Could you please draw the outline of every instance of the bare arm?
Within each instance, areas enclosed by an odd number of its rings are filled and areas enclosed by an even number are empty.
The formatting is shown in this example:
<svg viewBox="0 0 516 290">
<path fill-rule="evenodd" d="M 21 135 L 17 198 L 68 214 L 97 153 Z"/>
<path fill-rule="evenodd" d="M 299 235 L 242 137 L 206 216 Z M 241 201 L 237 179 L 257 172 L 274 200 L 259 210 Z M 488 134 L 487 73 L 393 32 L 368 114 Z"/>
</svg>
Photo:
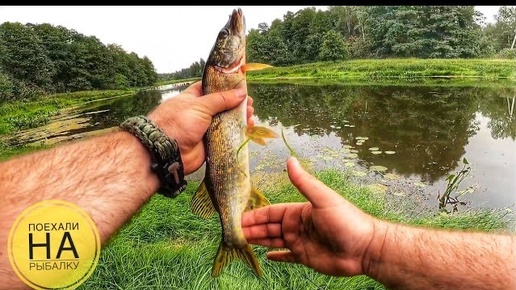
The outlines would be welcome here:
<svg viewBox="0 0 516 290">
<path fill-rule="evenodd" d="M 282 250 L 267 253 L 268 259 L 275 261 L 299 263 L 310 267 L 323 274 L 338 276 L 368 275 L 390 288 L 401 289 L 516 289 L 516 237 L 508 235 L 441 230 L 414 227 L 382 221 L 365 213 L 303 169 L 295 158 L 290 158 L 287 163 L 288 173 L 291 181 L 308 200 L 308 202 L 275 204 L 244 213 L 242 223 L 244 233 L 248 242 Z"/>
<path fill-rule="evenodd" d="M 368 275 L 381 282 L 389 288 L 398 289 L 516 289 L 516 240 L 514 236 L 507 235 L 427 229 L 411 227 L 383 222 L 379 222 L 373 242 L 367 251 L 364 268 Z"/>
<path fill-rule="evenodd" d="M 59 146 L 55 148 L 26 155 L 1 163 L 0 164 L 0 289 L 26 288 L 11 268 L 7 252 L 7 241 L 10 229 L 17 216 L 29 206 L 39 201 L 49 199 L 59 199 L 74 203 L 89 214 L 97 226 L 102 244 L 106 243 L 112 235 L 122 227 L 159 188 L 158 178 L 150 171 L 151 159 L 150 154 L 137 138 L 127 132 L 117 131 L 106 135 Z M 244 100 L 246 96 L 244 92 L 236 90 L 202 96 L 199 82 L 186 89 L 181 95 L 167 100 L 148 115 L 167 135 L 177 140 L 185 167 L 185 174 L 191 173 L 198 169 L 204 161 L 202 138 L 211 121 L 211 117 L 217 113 L 236 106 Z M 248 116 L 252 116 L 252 99 L 248 97 Z"/>
<path fill-rule="evenodd" d="M 21 157 L 0 164 L 0 190 L 2 197 L 0 204 L 0 248 L 6 249 L 9 230 L 15 219 L 24 209 L 38 201 L 49 199 L 59 199 L 72 202 L 87 212 L 96 224 L 103 243 L 135 213 L 151 196 L 158 189 L 158 179 L 150 171 L 150 155 L 136 138 L 125 132 L 118 132 L 104 136 L 93 138 L 83 142 L 78 142 L 46 151 Z M 22 285 L 10 265 L 7 253 L 3 250 L 0 254 L 0 280 L 12 287 Z"/>
</svg>

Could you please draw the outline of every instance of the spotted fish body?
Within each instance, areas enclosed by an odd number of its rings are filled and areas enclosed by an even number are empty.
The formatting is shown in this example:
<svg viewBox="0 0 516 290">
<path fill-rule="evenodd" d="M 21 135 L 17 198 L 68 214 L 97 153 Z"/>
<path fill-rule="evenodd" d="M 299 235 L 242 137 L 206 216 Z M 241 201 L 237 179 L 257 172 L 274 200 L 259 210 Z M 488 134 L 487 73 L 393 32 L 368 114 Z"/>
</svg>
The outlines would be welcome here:
<svg viewBox="0 0 516 290">
<path fill-rule="evenodd" d="M 246 210 L 270 204 L 264 196 L 252 187 L 250 178 L 248 148 L 246 144 L 249 139 L 262 143 L 262 138 L 269 138 L 276 137 L 274 132 L 262 127 L 247 127 L 247 103 L 245 99 L 238 107 L 215 115 L 204 137 L 204 144 L 206 152 L 206 171 L 204 179 L 192 200 L 191 206 L 194 213 L 202 217 L 208 217 L 215 212 L 219 214 L 222 231 L 222 240 L 215 259 L 212 271 L 212 277 L 218 276 L 227 265 L 237 258 L 244 260 L 254 271 L 257 275 L 261 276 L 261 270 L 253 250 L 246 240 L 241 227 L 241 215 Z M 233 11 L 227 23 L 219 33 L 204 68 L 202 84 L 204 94 L 220 92 L 240 87 L 247 91 L 246 86 L 246 64 L 245 41 L 245 21 L 242 11 L 238 9 Z M 263 68 L 267 65 L 256 65 L 255 69 Z"/>
</svg>

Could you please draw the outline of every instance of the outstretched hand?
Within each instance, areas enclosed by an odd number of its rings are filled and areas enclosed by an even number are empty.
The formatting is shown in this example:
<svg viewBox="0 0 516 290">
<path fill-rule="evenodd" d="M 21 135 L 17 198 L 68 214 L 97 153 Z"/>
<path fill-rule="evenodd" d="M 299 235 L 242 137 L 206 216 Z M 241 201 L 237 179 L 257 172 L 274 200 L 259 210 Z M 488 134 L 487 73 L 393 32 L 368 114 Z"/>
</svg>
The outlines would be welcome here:
<svg viewBox="0 0 516 290">
<path fill-rule="evenodd" d="M 272 248 L 285 248 L 289 250 L 272 251 L 267 254 L 268 259 L 275 261 L 299 263 L 310 267 L 323 274 L 338 276 L 346 276 L 362 274 L 366 271 L 363 266 L 367 248 L 373 236 L 375 219 L 363 212 L 316 178 L 305 171 L 294 156 L 287 161 L 288 174 L 291 181 L 308 200 L 308 202 L 275 204 L 244 213 L 242 223 L 243 230 L 248 242 Z"/>
<path fill-rule="evenodd" d="M 234 108 L 247 98 L 247 121 L 248 125 L 255 125 L 252 119 L 253 109 L 253 99 L 247 95 L 246 91 L 242 89 L 236 89 L 209 94 L 203 96 L 201 82 L 199 81 L 190 86 L 180 94 L 165 101 L 149 114 L 149 118 L 154 122 L 169 136 L 173 138 L 178 142 L 184 166 L 185 174 L 189 174 L 195 171 L 202 165 L 205 160 L 205 154 L 202 142 L 202 138 L 211 123 L 212 117 L 218 113 Z"/>
</svg>

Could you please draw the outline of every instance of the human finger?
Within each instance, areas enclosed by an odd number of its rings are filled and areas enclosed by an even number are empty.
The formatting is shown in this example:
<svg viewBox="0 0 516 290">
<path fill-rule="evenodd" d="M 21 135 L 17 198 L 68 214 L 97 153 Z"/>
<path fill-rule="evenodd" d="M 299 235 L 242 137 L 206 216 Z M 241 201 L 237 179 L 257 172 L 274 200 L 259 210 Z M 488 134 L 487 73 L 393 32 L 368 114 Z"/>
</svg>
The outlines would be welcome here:
<svg viewBox="0 0 516 290">
<path fill-rule="evenodd" d="M 247 108 L 247 118 L 250 119 L 252 118 L 254 112 L 254 108 L 249 106 Z"/>
<path fill-rule="evenodd" d="M 238 88 L 226 91 L 212 93 L 204 96 L 200 99 L 203 103 L 210 111 L 211 115 L 231 109 L 235 107 L 242 102 L 246 95 L 245 90 Z"/>
<path fill-rule="evenodd" d="M 270 248 L 285 248 L 286 246 L 284 239 L 280 238 L 262 238 L 258 239 L 254 238 L 246 238 L 247 242 L 251 244 L 258 245 Z"/>
<path fill-rule="evenodd" d="M 267 258 L 270 260 L 280 262 L 288 262 L 293 263 L 297 262 L 295 260 L 295 258 L 291 251 L 286 250 L 282 250 L 280 251 L 272 251 L 267 253 Z"/>
<path fill-rule="evenodd" d="M 282 227 L 280 223 L 268 223 L 266 224 L 254 225 L 246 227 L 243 227 L 243 231 L 245 236 L 250 239 L 274 238 L 281 238 L 283 234 L 282 233 Z"/>
<path fill-rule="evenodd" d="M 332 206 L 339 202 L 342 202 L 342 196 L 341 196 L 315 177 L 303 169 L 296 157 L 290 157 L 287 162 L 287 167 L 288 175 L 291 181 L 306 198 L 311 202 L 314 207 L 320 207 Z"/>
<path fill-rule="evenodd" d="M 302 205 L 302 203 L 279 203 L 263 207 L 258 208 L 251 211 L 247 211 L 243 213 L 242 220 L 242 227 L 246 227 L 270 223 L 281 223 L 284 217 L 287 208 L 293 208 Z"/>
<path fill-rule="evenodd" d="M 189 93 L 194 95 L 198 97 L 201 96 L 202 96 L 202 83 L 203 82 L 199 81 L 191 85 L 182 92 L 187 93 Z"/>
</svg>

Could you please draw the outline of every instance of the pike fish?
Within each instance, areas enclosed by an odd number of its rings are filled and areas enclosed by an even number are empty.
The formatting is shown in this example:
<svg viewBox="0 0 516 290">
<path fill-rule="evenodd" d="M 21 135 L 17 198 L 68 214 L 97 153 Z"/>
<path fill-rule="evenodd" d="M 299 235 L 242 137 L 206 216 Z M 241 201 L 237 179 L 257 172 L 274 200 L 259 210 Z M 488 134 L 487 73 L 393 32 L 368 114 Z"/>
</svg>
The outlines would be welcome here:
<svg viewBox="0 0 516 290">
<path fill-rule="evenodd" d="M 237 258 L 246 262 L 253 270 L 257 276 L 261 276 L 261 269 L 253 250 L 246 240 L 241 227 L 241 216 L 244 211 L 264 206 L 270 204 L 266 197 L 252 186 L 250 178 L 248 149 L 247 144 L 250 140 L 262 145 L 266 145 L 265 138 L 276 138 L 277 134 L 268 128 L 259 126 L 247 126 L 247 100 L 244 100 L 238 107 L 215 115 L 203 139 L 206 153 L 206 164 L 205 177 L 193 197 L 191 203 L 192 212 L 201 217 L 206 218 L 217 212 L 220 219 L 222 238 L 212 268 L 212 276 L 216 277 L 220 275 L 225 267 Z M 245 20 L 242 9 L 233 10 L 227 23 L 220 31 L 204 67 L 202 82 L 203 95 L 241 87 L 247 92 L 246 71 L 266 68 L 271 65 L 259 64 L 246 64 L 246 57 Z"/>
</svg>

